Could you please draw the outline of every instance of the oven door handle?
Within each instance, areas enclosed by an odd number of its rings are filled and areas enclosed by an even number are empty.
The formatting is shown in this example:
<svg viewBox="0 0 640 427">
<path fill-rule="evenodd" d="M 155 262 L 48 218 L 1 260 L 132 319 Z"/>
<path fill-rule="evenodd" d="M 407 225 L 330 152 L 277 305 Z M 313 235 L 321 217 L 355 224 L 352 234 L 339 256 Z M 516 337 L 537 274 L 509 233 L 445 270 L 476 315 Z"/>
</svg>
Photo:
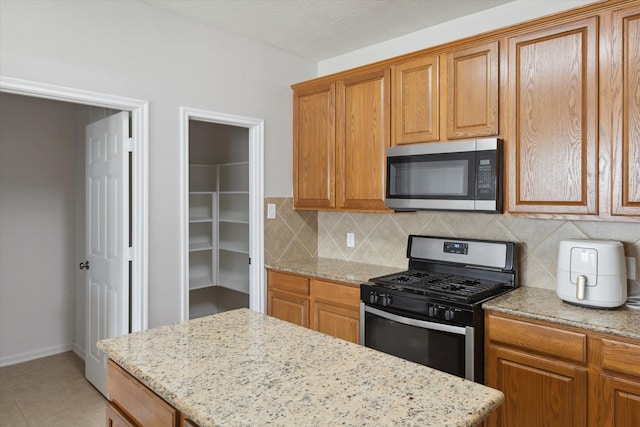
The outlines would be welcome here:
<svg viewBox="0 0 640 427">
<path fill-rule="evenodd" d="M 363 303 L 364 307 L 364 311 L 384 318 L 390 320 L 400 323 L 421 328 L 434 330 L 462 335 L 466 335 L 466 328 L 431 322 L 415 319 L 408 317 L 401 316 L 369 306 Z"/>
</svg>

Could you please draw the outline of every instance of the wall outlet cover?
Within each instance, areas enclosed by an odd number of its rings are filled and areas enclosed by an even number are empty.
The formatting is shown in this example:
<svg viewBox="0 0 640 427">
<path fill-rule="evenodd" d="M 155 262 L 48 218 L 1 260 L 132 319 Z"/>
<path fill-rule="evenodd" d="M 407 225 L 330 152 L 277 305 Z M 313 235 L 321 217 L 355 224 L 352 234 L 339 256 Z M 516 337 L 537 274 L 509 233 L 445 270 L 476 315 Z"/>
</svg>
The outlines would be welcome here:
<svg viewBox="0 0 640 427">
<path fill-rule="evenodd" d="M 636 280 L 636 261 L 635 257 L 625 257 L 626 270 L 627 280 Z"/>
<path fill-rule="evenodd" d="M 347 247 L 352 248 L 356 247 L 355 246 L 355 238 L 354 233 L 347 233 Z"/>
<path fill-rule="evenodd" d="M 268 203 L 267 206 L 267 219 L 275 219 L 276 217 L 276 205 L 272 203 Z"/>
</svg>

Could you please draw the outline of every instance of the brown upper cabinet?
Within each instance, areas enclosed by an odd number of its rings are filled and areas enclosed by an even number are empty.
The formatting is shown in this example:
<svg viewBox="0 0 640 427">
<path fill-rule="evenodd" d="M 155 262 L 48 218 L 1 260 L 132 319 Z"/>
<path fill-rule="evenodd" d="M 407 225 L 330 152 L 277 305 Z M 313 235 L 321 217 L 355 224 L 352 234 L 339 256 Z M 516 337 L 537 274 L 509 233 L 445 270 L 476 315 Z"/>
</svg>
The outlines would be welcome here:
<svg viewBox="0 0 640 427">
<path fill-rule="evenodd" d="M 597 140 L 598 36 L 597 17 L 576 21 L 509 38 L 509 112 L 510 132 L 507 147 L 509 212 L 560 214 L 597 214 Z"/>
<path fill-rule="evenodd" d="M 358 211 L 389 211 L 385 206 L 386 149 L 390 146 L 390 67 L 347 75 L 335 80 L 323 80 L 309 85 L 303 84 L 294 86 L 294 119 L 294 208 L 299 209 L 341 210 Z"/>
<path fill-rule="evenodd" d="M 640 222 L 640 38 L 640 2 L 628 0 L 607 0 L 562 13 L 416 52 L 292 86 L 294 93 L 294 205 L 296 209 L 319 209 L 380 212 L 385 211 L 385 151 L 388 146 L 498 136 L 504 140 L 505 214 L 534 218 L 580 219 Z"/>
<path fill-rule="evenodd" d="M 407 62 L 394 65 L 392 69 L 393 79 L 393 100 L 391 125 L 392 129 L 392 145 L 397 145 L 438 141 L 440 136 L 439 129 L 439 55 L 430 55 L 416 58 Z"/>
<path fill-rule="evenodd" d="M 611 50 L 611 69 L 610 78 L 612 90 L 612 113 L 609 117 L 613 117 L 612 130 L 612 187 L 611 214 L 617 216 L 640 216 L 640 3 L 634 6 L 614 12 L 612 19 Z"/>
<path fill-rule="evenodd" d="M 499 42 L 495 41 L 470 48 L 454 51 L 447 54 L 447 77 L 448 81 L 446 94 L 447 106 L 447 139 L 456 139 L 498 135 L 499 131 Z"/>
<path fill-rule="evenodd" d="M 330 209 L 335 207 L 335 82 L 320 82 L 295 89 L 293 100 L 293 142 L 293 184 L 295 207 L 303 209 Z"/>
<path fill-rule="evenodd" d="M 392 119 L 392 145 L 398 145 L 498 135 L 499 77 L 499 41 L 495 41 L 436 55 L 419 56 L 394 65 L 392 69 L 393 78 L 392 93 L 393 100 Z M 441 133 L 441 129 L 445 129 L 446 133 Z"/>
</svg>

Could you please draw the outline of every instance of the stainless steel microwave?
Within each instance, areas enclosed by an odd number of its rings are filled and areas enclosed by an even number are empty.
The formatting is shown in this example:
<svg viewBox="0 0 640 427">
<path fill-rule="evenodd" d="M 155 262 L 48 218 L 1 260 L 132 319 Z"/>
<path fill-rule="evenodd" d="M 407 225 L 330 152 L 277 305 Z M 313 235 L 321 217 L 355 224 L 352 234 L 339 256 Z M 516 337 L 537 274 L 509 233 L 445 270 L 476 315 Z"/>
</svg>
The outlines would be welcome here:
<svg viewBox="0 0 640 427">
<path fill-rule="evenodd" d="M 387 152 L 386 206 L 395 210 L 443 210 L 489 212 L 502 212 L 502 171 L 502 140 L 494 138 L 438 143 L 427 143 L 390 147 Z"/>
</svg>

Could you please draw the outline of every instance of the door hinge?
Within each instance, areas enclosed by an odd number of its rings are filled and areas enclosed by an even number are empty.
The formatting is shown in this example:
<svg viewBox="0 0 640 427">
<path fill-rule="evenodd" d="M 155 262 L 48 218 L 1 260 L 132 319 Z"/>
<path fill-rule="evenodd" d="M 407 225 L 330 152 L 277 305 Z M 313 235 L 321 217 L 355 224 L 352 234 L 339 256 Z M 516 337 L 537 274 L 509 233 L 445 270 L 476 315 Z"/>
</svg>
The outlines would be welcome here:
<svg viewBox="0 0 640 427">
<path fill-rule="evenodd" d="M 249 260 L 249 264 L 251 264 L 251 259 L 249 256 L 248 262 Z"/>
<path fill-rule="evenodd" d="M 133 252 L 132 247 L 129 247 L 125 249 L 125 251 L 124 255 L 125 261 L 132 261 L 133 259 Z"/>
<path fill-rule="evenodd" d="M 127 138 L 125 141 L 125 150 L 128 152 L 133 152 L 134 141 L 133 138 Z"/>
</svg>

